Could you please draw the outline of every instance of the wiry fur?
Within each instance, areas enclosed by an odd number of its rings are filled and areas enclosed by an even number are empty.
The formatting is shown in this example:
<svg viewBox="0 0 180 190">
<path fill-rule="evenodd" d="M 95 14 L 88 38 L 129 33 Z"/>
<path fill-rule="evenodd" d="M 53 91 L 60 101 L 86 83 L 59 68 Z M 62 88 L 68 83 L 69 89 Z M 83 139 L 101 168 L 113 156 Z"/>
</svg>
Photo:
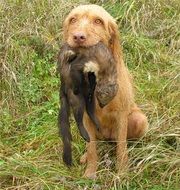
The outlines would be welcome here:
<svg viewBox="0 0 180 190">
<path fill-rule="evenodd" d="M 135 139 L 141 137 L 146 132 L 148 128 L 148 124 L 146 116 L 142 112 L 138 107 L 134 101 L 134 94 L 132 86 L 132 82 L 128 71 L 123 61 L 123 57 L 119 40 L 119 36 L 118 27 L 115 21 L 112 16 L 108 13 L 101 7 L 97 5 L 83 5 L 77 7 L 72 10 L 65 20 L 63 28 L 64 34 L 64 39 L 70 46 L 74 47 L 78 47 L 78 44 L 75 44 L 72 37 L 74 33 L 80 31 L 87 35 L 87 39 L 81 46 L 87 47 L 91 48 L 92 45 L 96 44 L 101 41 L 108 46 L 109 50 L 113 53 L 116 64 L 119 88 L 116 96 L 107 106 L 102 109 L 97 103 L 96 106 L 96 110 L 97 116 L 100 122 L 101 130 L 101 134 L 94 128 L 92 123 L 87 114 L 84 114 L 84 123 L 90 137 L 90 141 L 87 145 L 87 152 L 83 156 L 81 160 L 82 163 L 87 162 L 87 167 L 84 176 L 92 178 L 95 177 L 96 172 L 97 168 L 98 157 L 96 147 L 96 142 L 97 138 L 113 139 L 117 141 L 117 168 L 119 173 L 127 169 L 128 163 L 127 144 L 126 139 L 131 138 Z M 102 24 L 96 24 L 94 20 L 98 18 L 102 20 Z M 77 19 L 75 23 L 71 23 L 70 20 L 73 18 Z"/>
</svg>

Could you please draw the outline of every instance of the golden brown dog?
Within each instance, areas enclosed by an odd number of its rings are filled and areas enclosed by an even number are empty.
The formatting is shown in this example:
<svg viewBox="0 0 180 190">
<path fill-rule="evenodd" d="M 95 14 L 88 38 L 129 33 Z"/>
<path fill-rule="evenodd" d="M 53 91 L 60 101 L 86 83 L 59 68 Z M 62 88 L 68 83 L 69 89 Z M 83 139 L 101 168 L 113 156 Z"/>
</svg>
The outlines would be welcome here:
<svg viewBox="0 0 180 190">
<path fill-rule="evenodd" d="M 119 38 L 118 26 L 112 16 L 108 13 L 101 7 L 96 5 L 82 5 L 73 9 L 67 17 L 64 22 L 63 28 L 63 32 L 64 41 L 68 43 L 72 47 L 87 47 L 91 48 L 91 46 L 96 44 L 100 41 L 107 45 L 112 52 L 116 62 L 117 71 L 118 75 L 118 83 L 119 87 L 118 92 L 114 99 L 106 106 L 103 108 L 98 107 L 100 106 L 96 102 L 96 113 L 98 118 L 100 122 L 101 129 L 101 133 L 98 132 L 89 118 L 87 114 L 84 114 L 83 120 L 90 137 L 90 141 L 87 145 L 87 151 L 82 157 L 80 161 L 83 163 L 87 162 L 87 167 L 84 176 L 87 177 L 94 178 L 96 173 L 97 167 L 98 157 L 96 147 L 96 140 L 100 138 L 116 140 L 117 144 L 117 162 L 118 172 L 122 172 L 126 170 L 128 164 L 127 145 L 127 138 L 135 139 L 140 137 L 144 135 L 148 128 L 148 124 L 146 116 L 142 112 L 134 102 L 134 96 L 131 79 L 127 69 L 123 61 L 123 58 Z"/>
</svg>

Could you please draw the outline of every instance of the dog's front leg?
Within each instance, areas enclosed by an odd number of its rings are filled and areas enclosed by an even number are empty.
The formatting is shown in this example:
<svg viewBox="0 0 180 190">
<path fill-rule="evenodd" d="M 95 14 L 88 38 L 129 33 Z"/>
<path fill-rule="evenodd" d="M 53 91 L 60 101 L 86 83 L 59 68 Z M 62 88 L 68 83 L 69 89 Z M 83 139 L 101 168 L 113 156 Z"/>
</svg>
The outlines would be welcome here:
<svg viewBox="0 0 180 190">
<path fill-rule="evenodd" d="M 122 173 L 126 171 L 128 166 L 128 160 L 127 143 L 127 134 L 128 118 L 128 114 L 125 112 L 121 112 L 120 115 L 118 125 L 117 142 L 117 164 L 118 174 Z"/>
<path fill-rule="evenodd" d="M 98 161 L 98 157 L 96 147 L 97 142 L 96 141 L 96 136 L 95 127 L 93 123 L 91 122 L 86 113 L 84 117 L 84 123 L 90 137 L 90 141 L 91 142 L 87 143 L 87 151 L 84 156 L 87 162 L 87 167 L 83 177 L 89 178 L 93 179 L 96 178 L 96 173 Z"/>
</svg>

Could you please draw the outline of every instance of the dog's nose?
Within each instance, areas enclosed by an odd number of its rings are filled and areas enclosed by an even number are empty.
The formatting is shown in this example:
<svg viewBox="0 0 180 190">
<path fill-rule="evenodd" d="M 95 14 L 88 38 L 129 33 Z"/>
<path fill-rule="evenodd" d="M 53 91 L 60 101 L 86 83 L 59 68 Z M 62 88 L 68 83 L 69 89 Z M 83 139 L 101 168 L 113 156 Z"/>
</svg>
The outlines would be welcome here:
<svg viewBox="0 0 180 190">
<path fill-rule="evenodd" d="M 86 37 L 85 34 L 81 33 L 75 33 L 73 36 L 74 42 L 77 43 L 82 43 L 86 41 Z"/>
</svg>

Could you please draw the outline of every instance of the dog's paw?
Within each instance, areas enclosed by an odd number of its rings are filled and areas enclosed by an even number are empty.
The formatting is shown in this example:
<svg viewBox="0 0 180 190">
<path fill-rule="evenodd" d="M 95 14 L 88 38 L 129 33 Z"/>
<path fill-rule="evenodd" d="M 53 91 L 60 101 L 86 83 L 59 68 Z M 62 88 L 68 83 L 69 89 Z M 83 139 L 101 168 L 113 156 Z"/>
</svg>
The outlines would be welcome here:
<svg viewBox="0 0 180 190">
<path fill-rule="evenodd" d="M 80 161 L 81 164 L 85 164 L 87 161 L 87 152 L 86 152 L 81 156 Z"/>
<path fill-rule="evenodd" d="M 94 179 L 96 179 L 97 175 L 96 177 L 96 171 L 95 171 L 91 169 L 87 168 L 83 176 L 83 178 Z"/>
</svg>

